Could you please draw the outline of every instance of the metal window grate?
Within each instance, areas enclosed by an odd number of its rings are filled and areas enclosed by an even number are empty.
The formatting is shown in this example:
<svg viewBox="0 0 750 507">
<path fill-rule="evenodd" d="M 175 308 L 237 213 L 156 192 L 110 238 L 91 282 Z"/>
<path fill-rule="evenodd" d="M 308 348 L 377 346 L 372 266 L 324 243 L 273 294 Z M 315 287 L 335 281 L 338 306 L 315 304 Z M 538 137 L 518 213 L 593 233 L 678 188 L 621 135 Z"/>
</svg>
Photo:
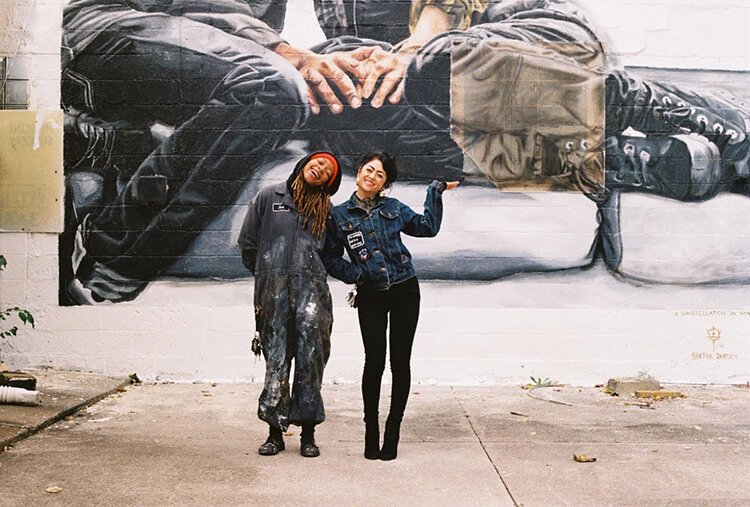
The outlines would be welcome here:
<svg viewBox="0 0 750 507">
<path fill-rule="evenodd" d="M 0 57 L 0 109 L 28 109 L 29 104 L 28 95 L 28 89 L 29 85 L 28 72 L 23 60 L 6 57 Z"/>
</svg>

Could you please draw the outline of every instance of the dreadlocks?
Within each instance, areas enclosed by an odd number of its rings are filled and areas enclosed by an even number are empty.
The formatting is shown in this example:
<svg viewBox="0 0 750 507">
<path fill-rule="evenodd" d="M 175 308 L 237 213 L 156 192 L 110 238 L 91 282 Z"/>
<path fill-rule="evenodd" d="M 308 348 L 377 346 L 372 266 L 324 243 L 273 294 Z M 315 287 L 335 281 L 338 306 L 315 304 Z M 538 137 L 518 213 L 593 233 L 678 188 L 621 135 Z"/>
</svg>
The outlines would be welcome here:
<svg viewBox="0 0 750 507">
<path fill-rule="evenodd" d="M 299 174 L 292 184 L 293 200 L 301 217 L 301 226 L 305 227 L 309 221 L 312 221 L 311 229 L 314 236 L 321 236 L 325 230 L 327 217 L 331 207 L 330 195 L 317 187 L 313 187 L 304 183 L 303 174 L 301 170 Z"/>
</svg>

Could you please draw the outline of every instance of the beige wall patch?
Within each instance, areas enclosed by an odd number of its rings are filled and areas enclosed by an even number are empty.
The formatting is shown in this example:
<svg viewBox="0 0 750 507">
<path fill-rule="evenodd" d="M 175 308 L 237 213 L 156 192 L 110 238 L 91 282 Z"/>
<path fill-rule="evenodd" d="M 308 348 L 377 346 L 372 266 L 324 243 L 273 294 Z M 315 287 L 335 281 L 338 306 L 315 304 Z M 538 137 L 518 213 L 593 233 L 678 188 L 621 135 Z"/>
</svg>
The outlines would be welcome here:
<svg viewBox="0 0 750 507">
<path fill-rule="evenodd" d="M 61 232 L 63 224 L 63 197 L 62 148 L 63 128 L 62 111 L 20 111 L 0 111 L 0 231 L 29 232 Z"/>
</svg>

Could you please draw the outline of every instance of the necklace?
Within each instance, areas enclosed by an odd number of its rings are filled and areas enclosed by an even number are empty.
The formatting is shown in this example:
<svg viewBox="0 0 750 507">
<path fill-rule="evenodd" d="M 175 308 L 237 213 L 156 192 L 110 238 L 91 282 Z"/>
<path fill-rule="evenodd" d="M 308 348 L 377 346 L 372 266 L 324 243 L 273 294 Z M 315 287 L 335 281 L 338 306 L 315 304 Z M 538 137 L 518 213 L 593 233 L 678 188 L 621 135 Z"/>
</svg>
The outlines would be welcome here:
<svg viewBox="0 0 750 507">
<path fill-rule="evenodd" d="M 355 197 L 359 206 L 366 211 L 368 211 L 375 207 L 378 201 L 378 197 L 376 196 L 371 197 L 363 199 L 361 198 L 355 193 Z"/>
</svg>

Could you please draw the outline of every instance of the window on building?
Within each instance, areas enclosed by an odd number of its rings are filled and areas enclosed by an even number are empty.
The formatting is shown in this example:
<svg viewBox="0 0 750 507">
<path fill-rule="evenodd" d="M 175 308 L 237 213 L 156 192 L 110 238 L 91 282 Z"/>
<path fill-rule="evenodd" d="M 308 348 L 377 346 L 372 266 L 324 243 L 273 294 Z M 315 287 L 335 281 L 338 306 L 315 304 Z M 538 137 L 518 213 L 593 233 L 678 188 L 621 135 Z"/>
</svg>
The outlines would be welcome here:
<svg viewBox="0 0 750 507">
<path fill-rule="evenodd" d="M 28 109 L 29 103 L 28 97 L 29 77 L 26 60 L 22 59 L 7 57 L 0 57 L 0 109 Z"/>
</svg>

